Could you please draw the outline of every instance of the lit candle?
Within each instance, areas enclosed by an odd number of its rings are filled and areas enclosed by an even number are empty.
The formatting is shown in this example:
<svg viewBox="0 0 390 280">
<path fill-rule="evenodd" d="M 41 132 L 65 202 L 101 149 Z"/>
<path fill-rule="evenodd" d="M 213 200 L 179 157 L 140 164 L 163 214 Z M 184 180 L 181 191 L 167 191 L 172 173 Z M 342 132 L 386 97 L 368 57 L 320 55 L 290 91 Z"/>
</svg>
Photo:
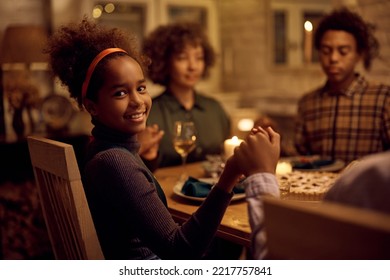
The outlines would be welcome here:
<svg viewBox="0 0 390 280">
<path fill-rule="evenodd" d="M 291 173 L 293 171 L 291 163 L 282 161 L 279 161 L 277 164 L 276 170 L 276 174 L 282 175 L 283 174 Z"/>
<path fill-rule="evenodd" d="M 224 141 L 224 153 L 225 159 L 227 159 L 234 154 L 234 151 L 235 147 L 239 146 L 240 144 L 243 140 L 238 138 L 237 136 L 234 136 L 230 139 L 228 139 Z"/>
<path fill-rule="evenodd" d="M 307 63 L 311 63 L 312 59 L 312 38 L 313 26 L 311 22 L 310 21 L 306 21 L 304 24 L 304 29 L 305 33 L 304 42 L 304 61 Z"/>
</svg>

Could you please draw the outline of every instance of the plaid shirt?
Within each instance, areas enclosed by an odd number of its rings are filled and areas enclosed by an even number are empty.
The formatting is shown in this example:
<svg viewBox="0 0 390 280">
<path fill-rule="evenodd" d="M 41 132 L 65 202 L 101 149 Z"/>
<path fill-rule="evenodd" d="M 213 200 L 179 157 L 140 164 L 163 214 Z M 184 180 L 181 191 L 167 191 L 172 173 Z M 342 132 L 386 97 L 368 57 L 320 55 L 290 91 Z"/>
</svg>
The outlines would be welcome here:
<svg viewBox="0 0 390 280">
<path fill-rule="evenodd" d="M 343 92 L 331 92 L 327 89 L 327 85 L 303 96 L 298 103 L 298 114 L 295 133 L 295 144 L 298 152 L 303 155 L 318 155 L 330 157 L 334 159 L 341 159 L 348 163 L 365 155 L 374 153 L 390 149 L 390 87 L 382 84 L 369 84 L 361 75 L 356 75 L 356 79 L 351 84 L 347 90 Z"/>
</svg>

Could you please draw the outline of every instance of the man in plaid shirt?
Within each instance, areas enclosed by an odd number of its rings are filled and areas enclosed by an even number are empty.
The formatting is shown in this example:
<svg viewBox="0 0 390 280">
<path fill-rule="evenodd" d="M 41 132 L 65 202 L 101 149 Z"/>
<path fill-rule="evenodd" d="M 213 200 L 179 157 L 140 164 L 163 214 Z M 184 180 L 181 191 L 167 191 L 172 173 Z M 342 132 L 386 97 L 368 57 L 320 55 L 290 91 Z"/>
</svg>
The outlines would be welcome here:
<svg viewBox="0 0 390 280">
<path fill-rule="evenodd" d="M 366 70 L 370 68 L 372 59 L 379 55 L 379 43 L 373 35 L 373 26 L 364 22 L 360 16 L 344 8 L 333 12 L 321 20 L 315 34 L 314 43 L 316 48 L 319 52 L 319 56 L 323 71 L 328 76 L 325 85 L 303 96 L 298 103 L 298 114 L 295 135 L 295 144 L 298 152 L 303 155 L 319 155 L 336 159 L 341 159 L 348 163 L 365 155 L 390 149 L 390 87 L 386 85 L 370 83 L 362 76 L 356 72 L 355 68 L 361 60 Z"/>
</svg>

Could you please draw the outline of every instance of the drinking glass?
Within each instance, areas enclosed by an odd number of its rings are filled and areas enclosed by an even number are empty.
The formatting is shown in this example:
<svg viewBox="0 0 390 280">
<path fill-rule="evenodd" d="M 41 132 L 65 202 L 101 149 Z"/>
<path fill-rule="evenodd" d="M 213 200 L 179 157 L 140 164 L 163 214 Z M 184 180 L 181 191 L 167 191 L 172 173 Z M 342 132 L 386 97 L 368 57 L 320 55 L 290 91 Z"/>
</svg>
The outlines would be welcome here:
<svg viewBox="0 0 390 280">
<path fill-rule="evenodd" d="M 182 159 L 183 173 L 180 179 L 187 179 L 186 164 L 187 157 L 190 152 L 193 151 L 196 145 L 196 133 L 195 124 L 192 122 L 184 122 L 178 121 L 174 123 L 173 139 L 173 143 L 175 151 L 180 155 Z"/>
</svg>

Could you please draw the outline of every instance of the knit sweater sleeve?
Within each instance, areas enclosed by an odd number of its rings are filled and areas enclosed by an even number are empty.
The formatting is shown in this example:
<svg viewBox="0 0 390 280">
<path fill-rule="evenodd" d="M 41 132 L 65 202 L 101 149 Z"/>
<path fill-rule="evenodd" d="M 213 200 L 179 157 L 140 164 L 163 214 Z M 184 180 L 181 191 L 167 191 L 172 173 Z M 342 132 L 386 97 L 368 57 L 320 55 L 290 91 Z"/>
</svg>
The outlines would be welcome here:
<svg viewBox="0 0 390 280">
<path fill-rule="evenodd" d="M 103 251 L 112 252 L 111 256 L 117 258 L 114 253 L 126 249 L 126 243 L 133 244 L 126 239 L 139 239 L 140 246 L 148 249 L 161 258 L 170 259 L 198 258 L 203 254 L 214 235 L 223 216 L 224 212 L 230 201 L 232 195 L 216 189 L 210 193 L 209 197 L 183 226 L 176 224 L 169 212 L 158 196 L 150 173 L 123 149 L 110 149 L 96 155 L 88 164 L 86 168 L 86 183 L 89 189 L 89 199 L 93 200 L 94 220 L 97 225 L 99 239 L 103 239 Z M 142 258 L 146 256 L 129 256 Z M 118 242 L 121 238 L 124 242 Z"/>
</svg>

